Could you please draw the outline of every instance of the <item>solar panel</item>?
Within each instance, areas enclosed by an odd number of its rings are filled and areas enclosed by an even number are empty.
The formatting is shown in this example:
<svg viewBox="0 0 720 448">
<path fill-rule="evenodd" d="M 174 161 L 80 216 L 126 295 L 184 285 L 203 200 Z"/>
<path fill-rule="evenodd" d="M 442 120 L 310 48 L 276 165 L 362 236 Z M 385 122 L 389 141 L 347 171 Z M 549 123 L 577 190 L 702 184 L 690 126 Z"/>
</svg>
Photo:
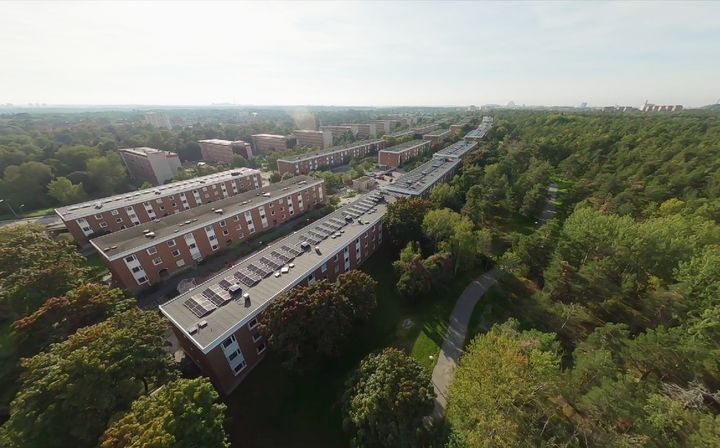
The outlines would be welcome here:
<svg viewBox="0 0 720 448">
<path fill-rule="evenodd" d="M 194 313 L 198 317 L 202 317 L 218 307 L 215 305 L 206 298 L 200 295 L 196 295 L 188 299 L 183 304 Z"/>
<path fill-rule="evenodd" d="M 301 241 L 305 241 L 313 245 L 315 245 L 320 241 L 315 239 L 311 236 L 303 235 L 299 237 Z"/>
<path fill-rule="evenodd" d="M 336 224 L 341 227 L 345 225 L 346 223 L 343 221 L 339 219 L 335 218 L 331 218 L 328 220 Z"/>
<path fill-rule="evenodd" d="M 252 275 L 247 275 L 251 273 L 238 271 L 233 275 L 241 282 L 247 286 L 253 286 L 258 283 L 260 279 Z"/>
<path fill-rule="evenodd" d="M 262 257 L 259 261 L 270 267 L 271 269 L 276 270 L 280 268 L 281 266 L 282 265 L 278 264 L 271 260 L 266 257 Z"/>
<path fill-rule="evenodd" d="M 219 286 L 227 290 L 234 282 L 228 277 L 219 282 Z"/>
<path fill-rule="evenodd" d="M 268 271 L 270 270 L 263 269 L 254 264 L 251 264 L 247 267 L 250 271 L 259 275 L 263 278 L 269 276 L 272 272 Z"/>
<path fill-rule="evenodd" d="M 280 248 L 296 256 L 300 255 L 302 251 L 296 249 L 289 246 L 284 245 Z"/>
<path fill-rule="evenodd" d="M 226 298 L 217 292 L 210 288 L 206 288 L 201 294 L 217 307 L 221 306 L 231 299 L 230 298 Z"/>
<path fill-rule="evenodd" d="M 281 253 L 280 253 L 276 251 L 272 251 L 271 254 L 273 256 L 283 261 L 283 262 L 287 262 L 291 260 L 293 258 Z"/>
</svg>

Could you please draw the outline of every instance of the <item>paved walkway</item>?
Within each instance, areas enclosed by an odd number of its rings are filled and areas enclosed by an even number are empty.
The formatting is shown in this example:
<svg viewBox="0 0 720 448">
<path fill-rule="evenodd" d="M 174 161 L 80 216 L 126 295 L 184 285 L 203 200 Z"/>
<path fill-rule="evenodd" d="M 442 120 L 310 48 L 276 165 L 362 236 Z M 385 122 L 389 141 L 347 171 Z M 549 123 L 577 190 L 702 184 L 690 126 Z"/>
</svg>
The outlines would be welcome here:
<svg viewBox="0 0 720 448">
<path fill-rule="evenodd" d="M 488 289 L 496 283 L 501 273 L 500 269 L 494 268 L 469 284 L 461 294 L 450 316 L 447 334 L 443 342 L 440 353 L 432 374 L 432 380 L 436 395 L 435 405 L 432 416 L 437 420 L 442 418 L 446 409 L 448 388 L 454 377 L 455 369 L 464 347 L 469 321 L 476 304 Z M 554 217 L 556 210 L 556 199 L 558 187 L 556 183 L 550 183 L 548 190 L 548 199 L 537 225 L 541 226 Z"/>
</svg>

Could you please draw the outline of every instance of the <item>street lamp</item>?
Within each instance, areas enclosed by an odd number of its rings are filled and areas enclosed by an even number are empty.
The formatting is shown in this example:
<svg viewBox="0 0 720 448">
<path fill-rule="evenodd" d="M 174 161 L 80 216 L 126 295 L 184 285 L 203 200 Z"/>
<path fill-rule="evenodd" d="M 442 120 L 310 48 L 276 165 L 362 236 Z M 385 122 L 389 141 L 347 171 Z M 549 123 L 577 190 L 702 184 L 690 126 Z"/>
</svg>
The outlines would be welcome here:
<svg viewBox="0 0 720 448">
<path fill-rule="evenodd" d="M 0 203 L 1 203 L 5 202 L 15 218 L 19 218 L 17 214 L 11 206 L 11 204 L 3 199 L 0 199 Z M 22 208 L 22 205 L 21 206 Z"/>
</svg>

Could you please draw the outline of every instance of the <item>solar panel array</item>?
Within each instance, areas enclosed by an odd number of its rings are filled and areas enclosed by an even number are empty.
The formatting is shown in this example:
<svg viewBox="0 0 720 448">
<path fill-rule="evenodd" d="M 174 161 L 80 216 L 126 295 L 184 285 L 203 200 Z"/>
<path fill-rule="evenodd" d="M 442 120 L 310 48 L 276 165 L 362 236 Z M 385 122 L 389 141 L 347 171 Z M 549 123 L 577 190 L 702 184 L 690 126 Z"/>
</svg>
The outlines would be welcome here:
<svg viewBox="0 0 720 448">
<path fill-rule="evenodd" d="M 270 276 L 276 271 L 296 258 L 307 252 L 301 246 L 301 242 L 293 245 L 283 245 L 255 260 L 248 265 L 237 270 L 230 276 L 225 277 L 215 286 L 208 287 L 198 294 L 185 301 L 184 305 L 192 311 L 197 317 L 201 317 L 232 300 L 233 296 L 228 292 L 229 288 L 240 283 L 248 287 L 256 286 L 262 279 Z M 331 236 L 338 235 L 341 228 L 349 224 L 349 217 L 356 218 L 365 213 L 372 210 L 382 199 L 382 195 L 376 192 L 344 208 L 346 220 L 333 217 L 324 220 L 298 237 L 299 241 L 314 245 Z"/>
</svg>

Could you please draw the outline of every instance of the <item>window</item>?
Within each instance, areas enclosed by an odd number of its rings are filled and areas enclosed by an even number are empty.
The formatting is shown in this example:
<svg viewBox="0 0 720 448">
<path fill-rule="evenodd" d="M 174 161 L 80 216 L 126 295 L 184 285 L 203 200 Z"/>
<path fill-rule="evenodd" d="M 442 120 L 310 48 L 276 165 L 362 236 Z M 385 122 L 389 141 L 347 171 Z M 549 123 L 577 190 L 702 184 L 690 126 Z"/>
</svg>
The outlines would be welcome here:
<svg viewBox="0 0 720 448">
<path fill-rule="evenodd" d="M 111 210 L 111 214 L 114 216 L 118 215 L 119 214 L 118 210 Z"/>
<path fill-rule="evenodd" d="M 232 361 L 233 360 L 238 356 L 238 352 L 236 351 L 232 353 L 231 353 L 228 358 L 228 359 Z"/>
<path fill-rule="evenodd" d="M 103 218 L 102 215 L 103 214 L 95 214 L 95 218 L 97 219 L 101 219 Z"/>
<path fill-rule="evenodd" d="M 230 232 L 226 229 L 223 230 L 223 235 L 228 235 L 229 233 Z"/>
<path fill-rule="evenodd" d="M 226 348 L 234 342 L 236 341 L 236 339 L 235 335 L 232 335 L 222 342 L 223 348 Z"/>
<path fill-rule="evenodd" d="M 195 243 L 193 243 L 189 245 L 190 250 L 191 249 L 195 249 L 197 247 Z"/>
<path fill-rule="evenodd" d="M 266 349 L 266 344 L 264 343 L 262 343 L 257 346 L 257 353 L 259 354 L 263 353 Z"/>
<path fill-rule="evenodd" d="M 212 241 L 216 240 L 216 236 L 215 235 L 211 235 L 207 238 L 211 241 Z"/>
<path fill-rule="evenodd" d="M 105 228 L 109 225 L 105 222 L 102 222 L 99 224 L 101 228 Z M 89 228 L 88 229 L 89 231 Z"/>
<path fill-rule="evenodd" d="M 144 283 L 148 281 L 148 278 L 145 276 L 144 276 L 137 279 L 138 284 L 140 284 Z"/>
<path fill-rule="evenodd" d="M 168 241 L 167 244 L 170 247 L 174 247 L 176 244 L 175 240 L 173 239 L 172 239 Z"/>
<path fill-rule="evenodd" d="M 208 225 L 210 226 L 206 226 L 205 229 L 207 231 L 212 231 L 213 229 L 212 225 Z"/>
<path fill-rule="evenodd" d="M 233 369 L 233 370 L 236 375 L 240 373 L 246 366 L 247 365 L 246 361 L 243 360 L 240 364 Z"/>
<path fill-rule="evenodd" d="M 217 250 L 219 246 L 216 244 L 212 245 L 211 247 L 213 251 Z"/>
<path fill-rule="evenodd" d="M 156 254 L 157 252 L 157 248 L 154 246 L 151 247 L 147 249 L 147 253 L 150 255 Z"/>
<path fill-rule="evenodd" d="M 252 336 L 253 342 L 256 342 L 263 338 L 261 333 L 257 333 Z"/>
<path fill-rule="evenodd" d="M 219 222 L 219 224 L 221 227 L 225 227 L 226 226 L 226 222 L 227 221 L 223 220 Z"/>
<path fill-rule="evenodd" d="M 122 218 L 117 218 L 116 221 L 116 223 L 122 223 Z"/>
<path fill-rule="evenodd" d="M 163 261 L 161 257 L 158 257 L 153 259 L 153 264 L 157 266 L 158 265 L 162 264 Z"/>
<path fill-rule="evenodd" d="M 135 256 L 133 255 L 129 255 L 131 256 L 127 256 L 125 259 L 126 262 L 131 262 L 135 261 Z"/>
<path fill-rule="evenodd" d="M 323 273 L 327 271 L 327 263 L 323 263 L 321 267 L 321 272 Z"/>
<path fill-rule="evenodd" d="M 132 270 L 133 273 L 137 273 L 141 271 L 142 269 L 141 267 L 137 266 L 135 267 L 133 267 Z"/>
<path fill-rule="evenodd" d="M 259 322 L 258 322 L 257 318 L 253 318 L 248 324 L 248 328 L 251 330 L 258 326 Z"/>
<path fill-rule="evenodd" d="M 176 265 L 177 267 L 181 267 L 185 265 L 185 261 L 182 259 L 176 261 Z"/>
<path fill-rule="evenodd" d="M 173 249 L 172 254 L 174 257 L 178 257 L 180 255 L 180 251 L 178 250 L 174 250 Z"/>
</svg>

